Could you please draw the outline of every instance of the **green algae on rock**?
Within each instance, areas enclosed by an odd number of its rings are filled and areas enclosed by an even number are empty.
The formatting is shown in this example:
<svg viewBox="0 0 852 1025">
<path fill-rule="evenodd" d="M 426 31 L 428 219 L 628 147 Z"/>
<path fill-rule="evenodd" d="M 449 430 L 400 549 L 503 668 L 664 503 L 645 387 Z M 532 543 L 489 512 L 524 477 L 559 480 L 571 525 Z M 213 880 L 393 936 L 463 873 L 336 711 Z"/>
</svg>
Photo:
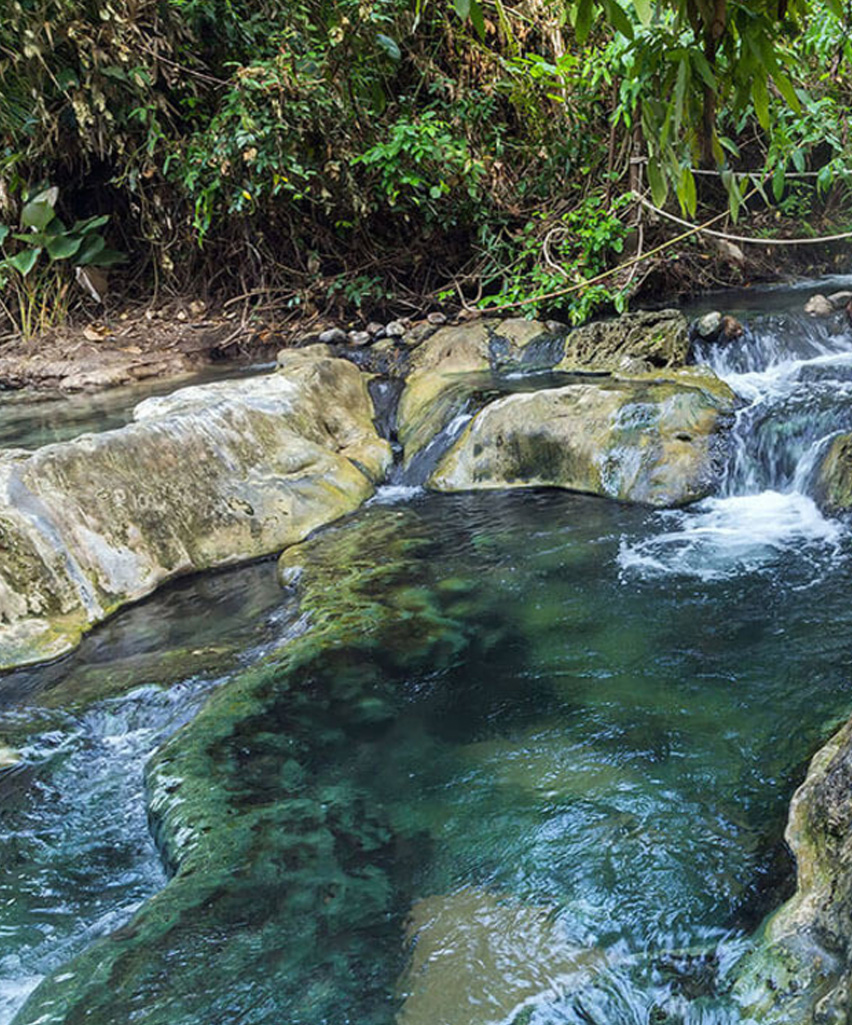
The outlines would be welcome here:
<svg viewBox="0 0 852 1025">
<path fill-rule="evenodd" d="M 136 422 L 121 429 L 43 447 L 32 454 L 15 451 L 0 452 L 0 669 L 50 658 L 74 647 L 83 632 L 121 606 L 146 595 L 171 577 L 267 555 L 304 538 L 315 528 L 354 510 L 371 494 L 390 463 L 390 448 L 374 431 L 372 405 L 363 376 L 347 361 L 327 358 L 299 359 L 270 376 L 186 388 L 167 397 L 146 400 L 135 411 Z"/>
<path fill-rule="evenodd" d="M 42 983 L 16 1018 L 16 1023 L 69 1023 L 85 1016 L 109 1025 L 144 1019 L 147 1025 L 187 1025 L 227 1019 L 237 1007 L 244 1023 L 280 1020 L 394 1022 L 394 983 L 402 966 L 401 923 L 409 898 L 404 886 L 405 846 L 419 841 L 399 834 L 352 777 L 351 758 L 370 761 L 370 740 L 387 730 L 403 697 L 409 673 L 452 663 L 470 641 L 469 631 L 441 609 L 457 595 L 432 587 L 430 565 L 409 516 L 326 533 L 289 556 L 303 560 L 299 586 L 309 628 L 286 646 L 215 693 L 195 719 L 157 752 L 146 770 L 150 816 L 157 842 L 172 875 L 166 888 L 141 908 L 130 923 L 97 943 Z"/>
<path fill-rule="evenodd" d="M 765 923 L 756 951 L 749 958 L 736 986 L 736 995 L 749 1014 L 766 1025 L 824 1025 L 847 1022 L 852 1008 L 852 801 L 852 721 L 848 721 L 814 757 L 804 782 L 791 801 L 786 837 L 797 861 L 797 893 Z"/>
<path fill-rule="evenodd" d="M 818 470 L 816 485 L 817 500 L 824 510 L 830 513 L 844 512 L 852 509 L 852 434 L 841 434 L 831 442 Z"/>
<path fill-rule="evenodd" d="M 553 486 L 661 507 L 683 505 L 709 495 L 718 482 L 723 452 L 722 432 L 736 403 L 732 392 L 709 372 L 683 370 L 661 375 L 648 374 L 593 383 L 580 383 L 536 392 L 506 396 L 491 403 L 475 417 L 432 474 L 428 485 L 440 491 L 536 486 Z"/>
<path fill-rule="evenodd" d="M 680 367 L 686 363 L 689 349 L 688 321 L 678 310 L 641 311 L 610 320 L 593 322 L 575 329 L 566 336 L 563 356 L 553 369 L 560 371 L 616 371 L 644 366 L 648 369 Z"/>
</svg>

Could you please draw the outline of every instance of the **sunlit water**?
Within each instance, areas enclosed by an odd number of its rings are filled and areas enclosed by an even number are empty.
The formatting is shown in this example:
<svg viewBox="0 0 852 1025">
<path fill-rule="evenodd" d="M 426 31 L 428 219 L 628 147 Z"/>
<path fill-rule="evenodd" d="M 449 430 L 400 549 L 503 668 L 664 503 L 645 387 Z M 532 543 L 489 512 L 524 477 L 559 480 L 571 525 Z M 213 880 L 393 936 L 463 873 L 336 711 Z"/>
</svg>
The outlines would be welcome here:
<svg viewBox="0 0 852 1025">
<path fill-rule="evenodd" d="M 792 868 L 782 837 L 789 800 L 813 753 L 852 709 L 849 539 L 844 524 L 823 517 L 808 495 L 814 454 L 833 433 L 848 427 L 844 373 L 852 366 L 852 340 L 844 330 L 789 317 L 751 321 L 749 337 L 733 348 L 703 353 L 744 399 L 723 493 L 692 510 L 660 513 L 557 492 L 435 496 L 405 486 L 385 490 L 354 519 L 381 525 L 401 508 L 431 541 L 429 553 L 443 588 L 479 638 L 477 660 L 407 678 L 393 727 L 337 755 L 369 807 L 381 807 L 400 836 L 412 837 L 399 878 L 399 958 L 374 964 L 394 994 L 382 1011 L 343 1007 L 329 1023 L 424 1025 L 742 1025 L 729 988 L 754 929 L 791 892 Z M 175 588 L 108 623 L 63 664 L 13 675 L 0 682 L 0 740 L 22 752 L 24 763 L 0 776 L 0 1023 L 8 1023 L 40 977 L 119 924 L 164 881 L 145 823 L 140 774 L 148 752 L 190 717 L 209 690 L 294 627 L 295 610 L 279 595 L 269 562 Z M 274 1025 L 248 1004 L 236 1019 L 249 1025 Z M 379 564 L 385 555 L 378 544 L 366 553 Z"/>
</svg>

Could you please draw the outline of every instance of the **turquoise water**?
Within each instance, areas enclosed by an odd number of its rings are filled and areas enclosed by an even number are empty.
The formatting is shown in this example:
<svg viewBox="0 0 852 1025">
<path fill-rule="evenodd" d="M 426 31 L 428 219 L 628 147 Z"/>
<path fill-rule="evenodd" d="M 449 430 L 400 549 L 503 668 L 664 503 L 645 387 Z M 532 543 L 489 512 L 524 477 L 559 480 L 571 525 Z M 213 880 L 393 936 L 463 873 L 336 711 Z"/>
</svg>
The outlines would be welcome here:
<svg viewBox="0 0 852 1025">
<path fill-rule="evenodd" d="M 852 566 L 847 526 L 821 517 L 808 496 L 807 461 L 829 433 L 846 427 L 844 388 L 831 385 L 815 396 L 823 427 L 791 430 L 776 406 L 807 405 L 810 385 L 830 364 L 841 378 L 852 339 L 820 328 L 779 334 L 775 323 L 757 321 L 740 349 L 714 358 L 745 399 L 722 493 L 691 510 L 659 513 L 566 493 L 539 491 L 442 496 L 393 489 L 318 541 L 354 535 L 364 574 L 393 569 L 387 537 L 417 538 L 424 579 L 412 580 L 411 606 L 434 607 L 457 644 L 431 663 L 356 665 L 378 679 L 372 719 L 340 725 L 323 702 L 283 693 L 277 719 L 242 727 L 246 764 L 237 801 L 247 808 L 293 800 L 277 757 L 288 728 L 299 741 L 304 799 L 334 793 L 357 838 L 368 824 L 385 838 L 372 850 L 337 851 L 350 880 L 371 879 L 380 910 L 366 920 L 348 907 L 333 930 L 334 889 L 301 910 L 282 855 L 263 853 L 285 882 L 253 886 L 250 865 L 238 886 L 252 898 L 211 940 L 209 991 L 192 993 L 193 1011 L 171 1017 L 172 1024 L 313 1025 L 741 1025 L 745 1021 L 730 992 L 739 961 L 763 918 L 791 893 L 794 869 L 782 839 L 788 804 L 814 752 L 852 711 Z M 59 972 L 94 940 L 122 926 L 167 880 L 146 823 L 143 771 L 150 755 L 242 670 L 306 625 L 268 562 L 180 584 L 103 625 L 72 658 L 0 679 L 0 744 L 20 752 L 21 763 L 0 771 L 0 1025 L 11 1022 L 43 975 Z M 191 964 L 179 944 L 171 951 L 174 973 L 136 994 L 101 986 L 95 1025 L 130 1020 L 117 1010 L 134 1004 L 153 1016 L 157 1001 L 189 993 Z M 231 951 L 242 941 L 256 960 L 255 976 L 237 975 Z M 403 603 L 398 614 L 400 640 L 410 627 Z"/>
</svg>

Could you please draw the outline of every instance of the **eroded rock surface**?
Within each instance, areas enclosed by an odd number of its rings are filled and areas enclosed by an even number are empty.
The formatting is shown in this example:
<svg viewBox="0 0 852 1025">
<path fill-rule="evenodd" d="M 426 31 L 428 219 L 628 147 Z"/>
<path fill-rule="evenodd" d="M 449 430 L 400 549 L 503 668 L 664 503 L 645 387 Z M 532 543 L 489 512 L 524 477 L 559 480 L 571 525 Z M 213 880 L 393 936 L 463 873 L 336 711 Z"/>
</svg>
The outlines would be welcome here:
<svg viewBox="0 0 852 1025">
<path fill-rule="evenodd" d="M 852 1020 L 852 721 L 848 722 L 813 758 L 807 777 L 791 801 L 786 838 L 797 861 L 797 891 L 793 898 L 768 920 L 759 946 L 739 980 L 737 995 L 751 1016 L 770 1025 L 840 1025 Z"/>
<path fill-rule="evenodd" d="M 500 398 L 478 413 L 432 474 L 428 485 L 442 491 L 532 486 L 553 486 L 657 506 L 678 506 L 708 495 L 717 484 L 724 453 L 722 430 L 735 406 L 734 394 L 711 374 L 692 369 L 671 373 L 575 384 Z"/>
<path fill-rule="evenodd" d="M 146 400 L 135 411 L 136 422 L 124 428 L 47 446 L 34 452 L 0 451 L 0 668 L 56 656 L 74 646 L 84 631 L 122 605 L 146 595 L 168 578 L 273 553 L 304 538 L 311 530 L 357 508 L 371 494 L 390 463 L 389 445 L 377 436 L 365 378 L 345 360 L 295 357 L 278 374 L 188 388 L 167 397 Z"/>
</svg>

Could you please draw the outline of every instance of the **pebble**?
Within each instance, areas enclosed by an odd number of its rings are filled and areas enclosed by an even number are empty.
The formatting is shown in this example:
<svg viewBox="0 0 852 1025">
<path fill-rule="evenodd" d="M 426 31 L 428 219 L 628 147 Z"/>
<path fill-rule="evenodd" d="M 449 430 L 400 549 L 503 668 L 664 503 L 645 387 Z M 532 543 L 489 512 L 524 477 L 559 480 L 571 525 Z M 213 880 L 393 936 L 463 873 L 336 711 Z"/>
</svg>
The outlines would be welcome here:
<svg viewBox="0 0 852 1025">
<path fill-rule="evenodd" d="M 346 332 L 339 328 L 335 327 L 324 331 L 319 336 L 319 342 L 326 344 L 337 344 L 347 342 L 348 338 Z"/>
<path fill-rule="evenodd" d="M 370 333 L 366 331 L 353 331 L 348 332 L 348 341 L 351 345 L 358 346 L 363 346 L 369 344 L 373 339 Z"/>
<path fill-rule="evenodd" d="M 405 333 L 405 327 L 400 321 L 396 320 L 387 324 L 385 329 L 386 333 L 389 337 L 402 337 Z"/>
<path fill-rule="evenodd" d="M 377 335 L 381 332 L 384 332 L 384 325 L 377 322 L 369 322 L 366 327 L 366 331 L 371 335 Z"/>
<path fill-rule="evenodd" d="M 811 297 L 806 303 L 804 307 L 804 312 L 812 316 L 818 317 L 827 316 L 834 312 L 834 308 L 829 300 L 824 295 L 818 294 Z"/>
<path fill-rule="evenodd" d="M 721 330 L 722 320 L 722 315 L 717 311 L 712 311 L 702 316 L 697 322 L 695 326 L 695 330 L 699 337 L 706 339 L 711 339 L 716 337 Z"/>
<path fill-rule="evenodd" d="M 447 321 L 447 317 L 443 312 L 438 311 L 427 314 L 427 321 L 433 325 L 444 325 Z"/>
</svg>

